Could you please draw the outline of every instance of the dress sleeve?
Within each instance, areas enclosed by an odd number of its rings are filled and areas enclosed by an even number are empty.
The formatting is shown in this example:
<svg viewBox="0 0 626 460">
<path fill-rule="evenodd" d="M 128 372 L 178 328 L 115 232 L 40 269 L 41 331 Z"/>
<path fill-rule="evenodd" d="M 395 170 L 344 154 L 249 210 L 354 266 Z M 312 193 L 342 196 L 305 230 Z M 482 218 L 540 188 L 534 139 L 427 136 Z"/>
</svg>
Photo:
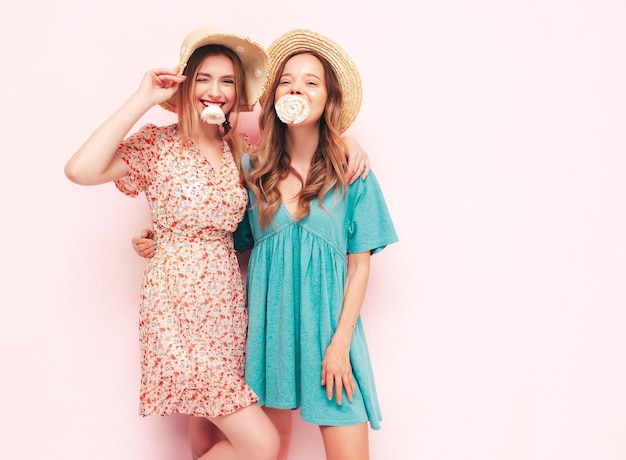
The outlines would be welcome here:
<svg viewBox="0 0 626 460">
<path fill-rule="evenodd" d="M 116 154 L 124 160 L 128 166 L 129 170 L 129 174 L 121 178 L 115 182 L 116 187 L 123 193 L 129 196 L 135 197 L 151 183 L 153 175 L 153 158 L 156 142 L 158 127 L 152 124 L 147 124 L 138 131 L 122 141 L 117 149 Z"/>
<path fill-rule="evenodd" d="M 233 234 L 235 248 L 237 252 L 241 253 L 251 249 L 254 245 L 254 241 L 249 218 L 249 210 L 246 210 L 242 220 Z M 247 174 L 250 168 L 250 158 L 248 154 L 244 154 L 242 157 L 242 168 L 245 174 Z"/>
<path fill-rule="evenodd" d="M 350 186 L 349 195 L 349 202 L 352 207 L 351 219 L 348 225 L 348 253 L 356 253 L 370 251 L 374 254 L 382 250 L 388 245 L 398 241 L 398 237 L 387 207 L 382 191 L 374 174 L 371 170 L 366 180 L 359 180 Z"/>
<path fill-rule="evenodd" d="M 240 253 L 242 253 L 250 249 L 254 246 L 254 241 L 251 229 L 249 218 L 249 211 L 246 211 L 244 215 L 243 219 L 239 224 L 233 235 L 235 250 Z"/>
</svg>

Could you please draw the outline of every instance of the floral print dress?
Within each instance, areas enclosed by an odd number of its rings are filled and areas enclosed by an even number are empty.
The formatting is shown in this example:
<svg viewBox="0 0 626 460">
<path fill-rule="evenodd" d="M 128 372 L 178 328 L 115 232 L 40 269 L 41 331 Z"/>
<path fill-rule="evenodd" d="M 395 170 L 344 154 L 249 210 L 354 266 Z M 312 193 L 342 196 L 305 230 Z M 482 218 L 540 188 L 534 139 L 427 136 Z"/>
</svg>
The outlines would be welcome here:
<svg viewBox="0 0 626 460">
<path fill-rule="evenodd" d="M 150 206 L 157 248 L 156 254 L 147 264 L 142 287 L 139 332 L 141 358 L 140 415 L 162 415 L 177 413 L 208 417 L 226 415 L 255 402 L 257 397 L 244 380 L 247 316 L 244 288 L 231 235 L 242 219 L 247 203 L 246 189 L 240 184 L 238 170 L 228 146 L 224 141 L 221 169 L 218 173 L 195 146 L 182 150 L 178 124 L 162 127 L 149 124 L 122 142 L 116 153 L 129 165 L 129 175 L 116 182 L 117 187 L 128 196 L 136 196 L 143 190 Z"/>
</svg>

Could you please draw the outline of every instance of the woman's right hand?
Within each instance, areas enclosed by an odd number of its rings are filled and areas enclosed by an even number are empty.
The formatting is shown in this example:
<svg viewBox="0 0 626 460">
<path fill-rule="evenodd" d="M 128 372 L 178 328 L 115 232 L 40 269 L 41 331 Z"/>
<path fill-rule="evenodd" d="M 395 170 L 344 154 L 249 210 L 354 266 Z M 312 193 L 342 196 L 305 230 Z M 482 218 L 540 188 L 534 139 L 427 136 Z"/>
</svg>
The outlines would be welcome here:
<svg viewBox="0 0 626 460">
<path fill-rule="evenodd" d="M 150 70 L 145 73 L 137 91 L 137 96 L 144 97 L 149 100 L 154 104 L 159 104 L 166 101 L 173 96 L 181 83 L 185 81 L 186 76 L 178 74 L 179 67 L 171 69 L 159 68 Z"/>
<path fill-rule="evenodd" d="M 138 88 L 125 103 L 94 132 L 68 161 L 65 166 L 65 174 L 71 181 L 81 185 L 96 185 L 117 180 L 128 174 L 128 164 L 115 154 L 121 143 L 132 128 L 150 108 L 167 100 L 176 92 L 180 84 L 187 78 L 178 74 L 179 67 L 171 69 L 154 69 L 146 72 Z"/>
<path fill-rule="evenodd" d="M 154 234 L 152 230 L 148 229 L 144 229 L 140 236 L 136 236 L 132 238 L 132 244 L 133 248 L 139 256 L 146 258 L 151 258 L 155 255 L 156 249 L 156 242 L 154 239 Z"/>
</svg>

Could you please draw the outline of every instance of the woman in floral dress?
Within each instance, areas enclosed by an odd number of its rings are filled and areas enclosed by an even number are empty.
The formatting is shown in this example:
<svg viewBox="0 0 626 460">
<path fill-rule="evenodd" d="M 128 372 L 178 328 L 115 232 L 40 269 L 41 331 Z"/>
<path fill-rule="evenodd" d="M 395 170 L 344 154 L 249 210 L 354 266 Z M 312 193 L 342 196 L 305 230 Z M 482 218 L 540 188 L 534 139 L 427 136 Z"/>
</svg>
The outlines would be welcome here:
<svg viewBox="0 0 626 460">
<path fill-rule="evenodd" d="M 257 403 L 257 397 L 243 379 L 247 320 L 244 290 L 231 234 L 242 219 L 247 203 L 246 191 L 241 182 L 240 159 L 248 145 L 235 132 L 238 112 L 253 108 L 264 88 L 266 76 L 266 54 L 262 47 L 249 39 L 211 29 L 201 29 L 191 33 L 182 44 L 180 67 L 173 69 L 154 69 L 147 72 L 136 92 L 92 134 L 67 163 L 65 171 L 69 179 L 81 185 L 94 185 L 114 181 L 122 192 L 133 197 L 144 191 L 150 207 L 155 235 L 159 242 L 159 251 L 147 266 L 142 287 L 139 332 L 141 355 L 140 415 L 189 414 L 193 424 L 209 421 L 225 435 L 208 450 L 194 455 L 202 459 L 276 459 L 279 435 Z M 159 127 L 149 123 L 131 136 L 126 137 L 138 119 L 157 103 L 178 112 L 178 123 Z"/>
</svg>

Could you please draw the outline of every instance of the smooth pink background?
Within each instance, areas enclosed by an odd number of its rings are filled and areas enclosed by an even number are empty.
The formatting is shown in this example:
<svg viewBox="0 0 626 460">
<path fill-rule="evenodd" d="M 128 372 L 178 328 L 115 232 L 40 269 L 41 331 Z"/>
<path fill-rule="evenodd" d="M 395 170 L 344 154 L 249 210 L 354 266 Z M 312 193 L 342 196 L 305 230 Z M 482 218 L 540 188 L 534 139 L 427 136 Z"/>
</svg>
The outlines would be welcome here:
<svg viewBox="0 0 626 460">
<path fill-rule="evenodd" d="M 131 250 L 130 239 L 149 223 L 145 198 L 127 199 L 110 186 L 79 187 L 63 177 L 63 164 L 93 130 L 132 93 L 147 68 L 176 65 L 182 37 L 198 26 L 214 26 L 248 35 L 266 46 L 283 31 L 302 26 L 327 34 L 343 45 L 359 66 L 365 91 L 360 116 L 350 131 L 366 149 L 382 185 L 402 241 L 373 258 L 372 278 L 363 312 L 384 415 L 383 430 L 371 433 L 372 459 L 477 460 L 623 460 L 626 456 L 626 4 L 621 1 L 399 1 L 367 3 L 355 0 L 202 2 L 198 1 L 89 1 L 12 2 L 0 29 L 3 155 L 0 186 L 2 224 L 0 228 L 0 459 L 72 459 L 164 460 L 189 458 L 184 418 L 140 418 L 137 414 L 138 385 L 137 312 L 140 281 L 145 262 Z M 297 422 L 291 458 L 301 460 L 324 458 L 317 428 Z M 142 121 L 171 122 L 171 115 L 156 107 Z M 254 136 L 253 117 L 245 128 Z"/>
</svg>

